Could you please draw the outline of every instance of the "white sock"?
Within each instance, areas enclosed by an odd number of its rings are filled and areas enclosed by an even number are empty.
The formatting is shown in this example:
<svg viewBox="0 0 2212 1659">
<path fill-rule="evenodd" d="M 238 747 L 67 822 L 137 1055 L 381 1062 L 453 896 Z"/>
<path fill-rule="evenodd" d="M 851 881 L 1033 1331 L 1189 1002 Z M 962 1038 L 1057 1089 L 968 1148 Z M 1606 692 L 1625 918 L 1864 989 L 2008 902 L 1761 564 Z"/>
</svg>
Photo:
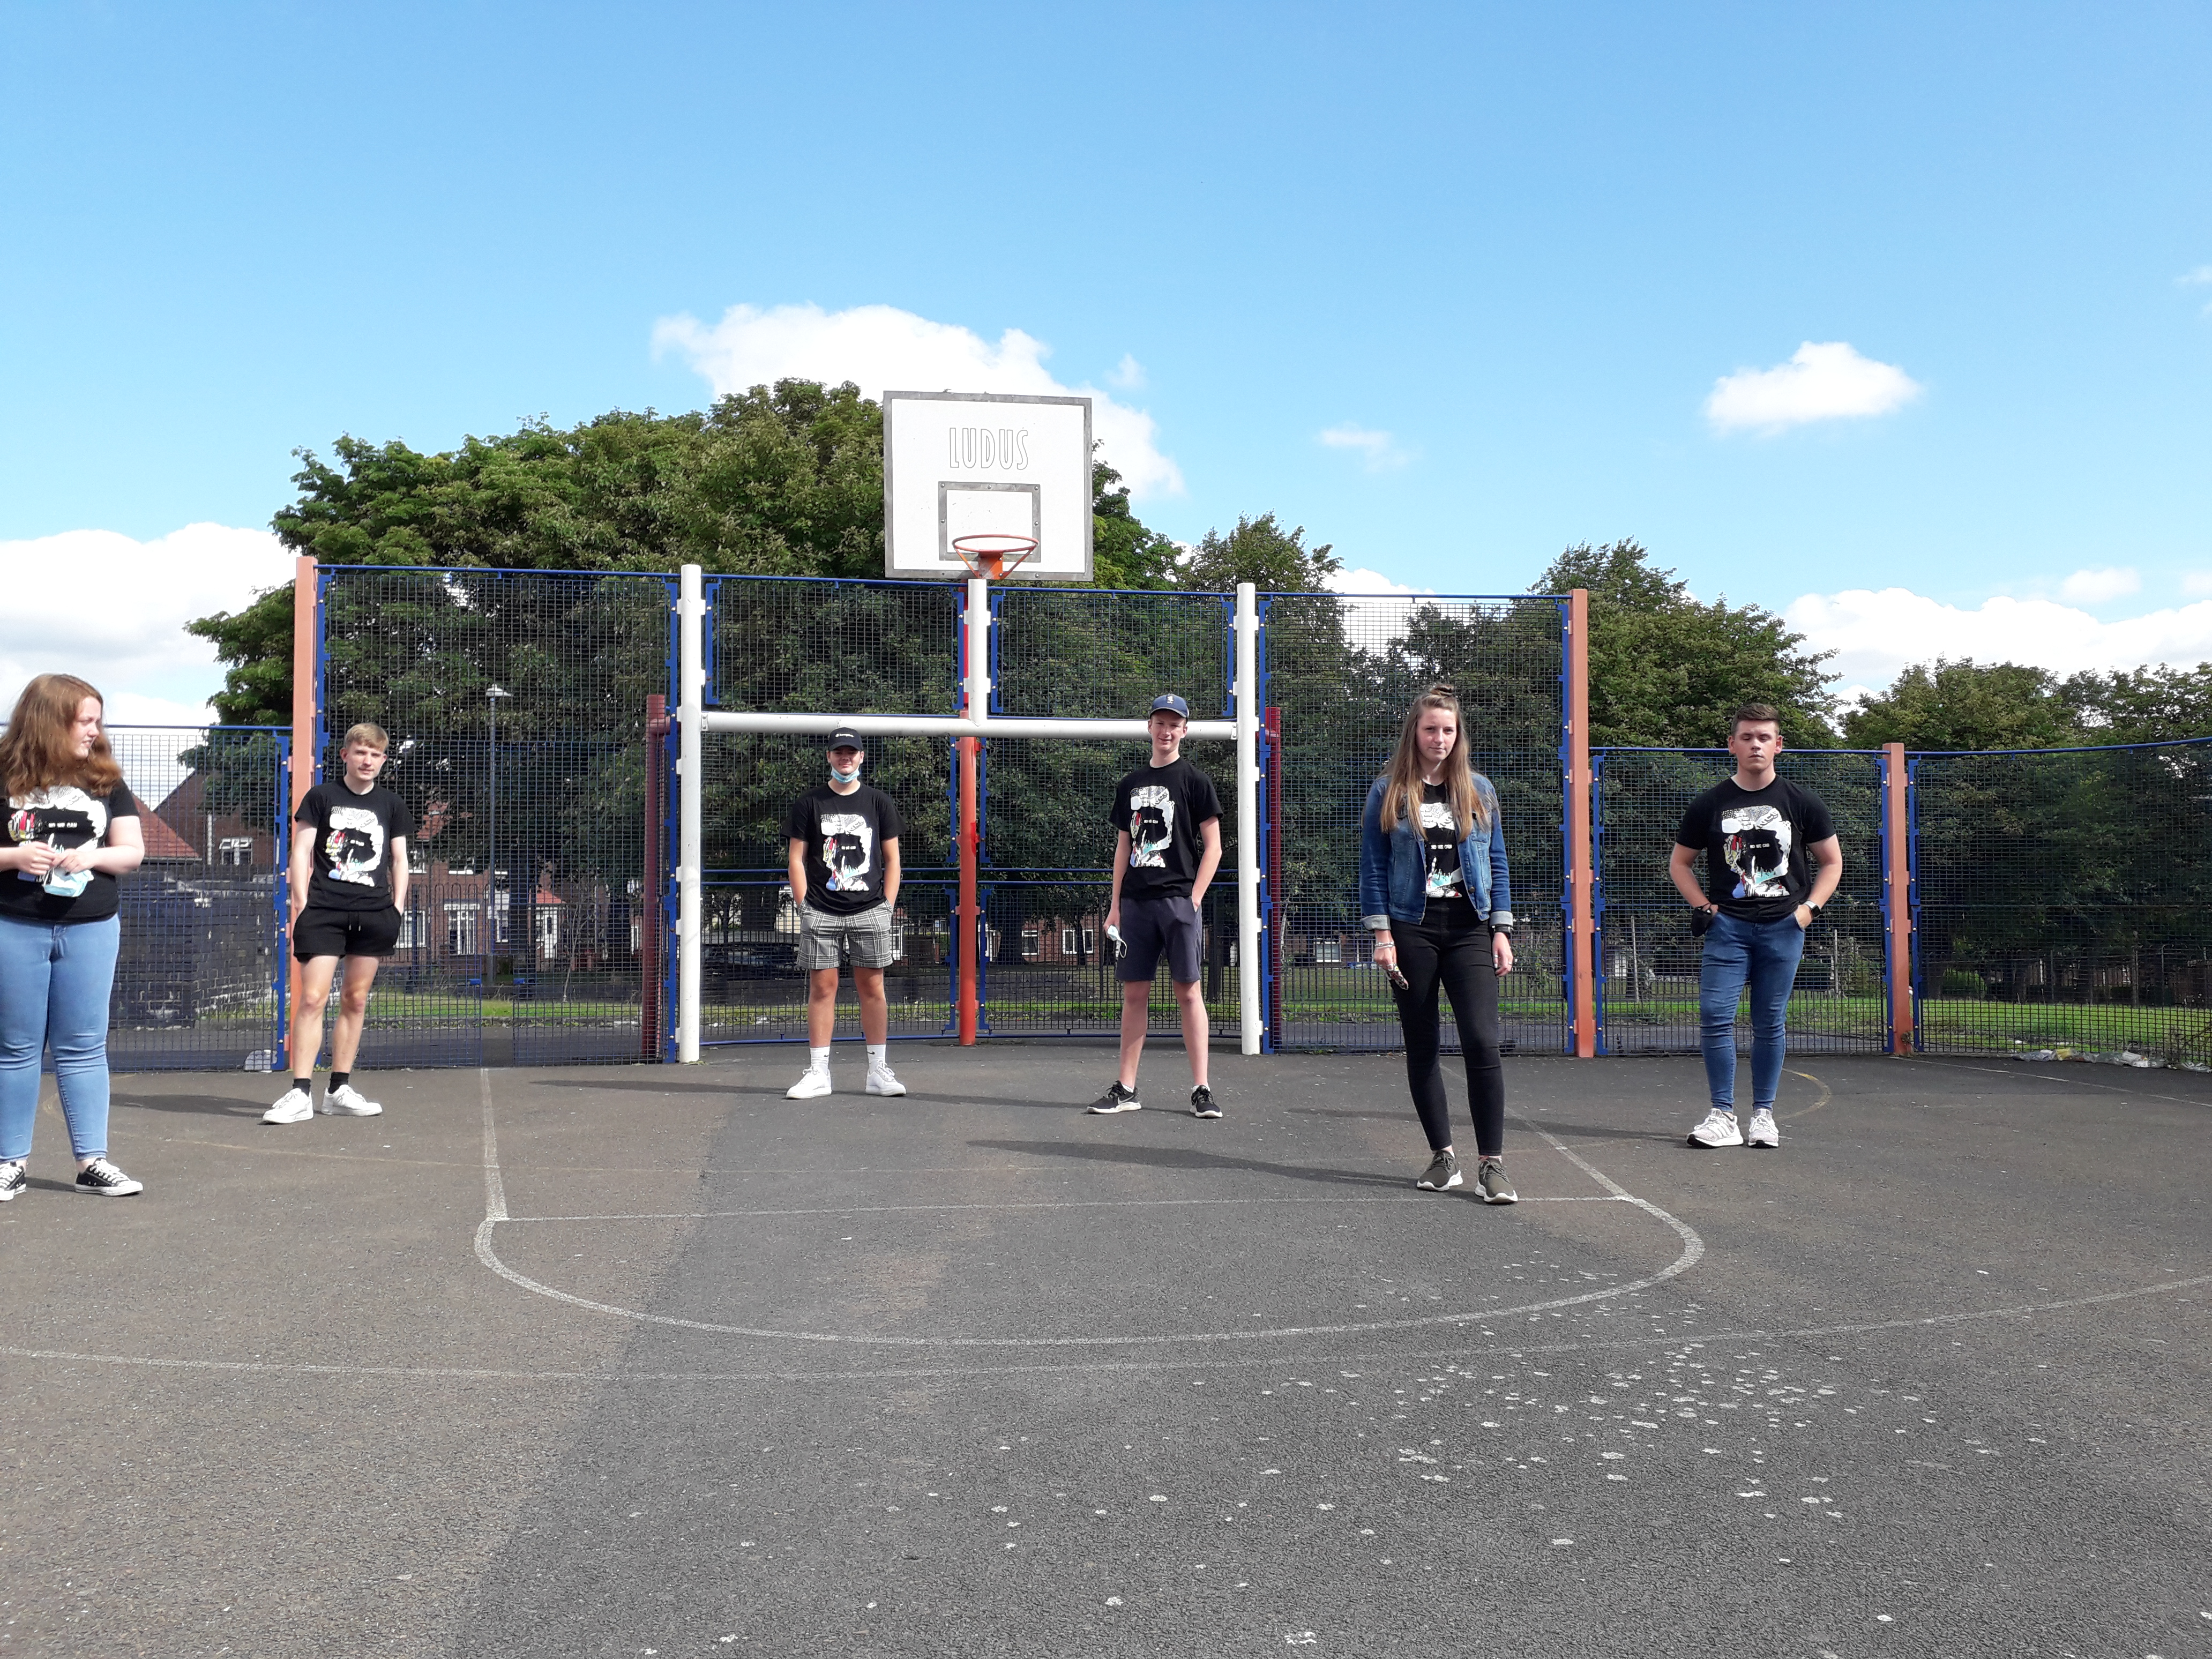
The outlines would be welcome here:
<svg viewBox="0 0 2212 1659">
<path fill-rule="evenodd" d="M 831 1050 L 829 1046 L 810 1048 L 810 1069 L 816 1072 L 827 1073 Z"/>
<path fill-rule="evenodd" d="M 872 1069 L 878 1068 L 888 1069 L 888 1043 L 866 1045 L 868 1064 Z"/>
</svg>

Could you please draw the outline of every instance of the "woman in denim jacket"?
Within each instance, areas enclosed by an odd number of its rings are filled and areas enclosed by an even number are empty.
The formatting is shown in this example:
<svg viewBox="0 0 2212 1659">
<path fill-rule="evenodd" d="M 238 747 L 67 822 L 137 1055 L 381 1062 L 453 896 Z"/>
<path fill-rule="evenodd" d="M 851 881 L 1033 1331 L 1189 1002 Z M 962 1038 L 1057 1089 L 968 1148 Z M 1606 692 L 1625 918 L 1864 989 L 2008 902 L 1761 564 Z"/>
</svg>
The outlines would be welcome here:
<svg viewBox="0 0 2212 1659">
<path fill-rule="evenodd" d="M 1363 924 L 1374 933 L 1374 963 L 1390 975 L 1405 1036 L 1409 1086 L 1434 1157 L 1416 1185 L 1437 1192 L 1462 1185 L 1440 1063 L 1439 988 L 1449 998 L 1460 1035 L 1480 1158 L 1474 1185 L 1488 1204 L 1517 1201 L 1503 1163 L 1504 1082 L 1500 1051 L 1499 981 L 1513 967 L 1510 880 L 1497 793 L 1488 780 L 1471 769 L 1460 707 L 1453 687 L 1437 684 L 1418 698 L 1407 712 L 1389 769 L 1370 787 L 1363 818 L 1358 890 Z"/>
</svg>

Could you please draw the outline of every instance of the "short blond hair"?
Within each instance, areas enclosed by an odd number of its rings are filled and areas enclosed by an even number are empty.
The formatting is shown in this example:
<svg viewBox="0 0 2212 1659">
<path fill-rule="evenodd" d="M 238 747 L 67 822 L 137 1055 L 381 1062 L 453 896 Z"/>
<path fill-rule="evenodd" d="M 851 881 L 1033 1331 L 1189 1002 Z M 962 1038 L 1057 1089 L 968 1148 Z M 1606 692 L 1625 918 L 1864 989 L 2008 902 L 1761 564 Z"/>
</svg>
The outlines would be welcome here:
<svg viewBox="0 0 2212 1659">
<path fill-rule="evenodd" d="M 342 750 L 360 743 L 382 752 L 388 752 L 390 746 L 388 734 L 380 726 L 369 722 L 360 722 L 349 727 L 343 737 Z"/>
</svg>

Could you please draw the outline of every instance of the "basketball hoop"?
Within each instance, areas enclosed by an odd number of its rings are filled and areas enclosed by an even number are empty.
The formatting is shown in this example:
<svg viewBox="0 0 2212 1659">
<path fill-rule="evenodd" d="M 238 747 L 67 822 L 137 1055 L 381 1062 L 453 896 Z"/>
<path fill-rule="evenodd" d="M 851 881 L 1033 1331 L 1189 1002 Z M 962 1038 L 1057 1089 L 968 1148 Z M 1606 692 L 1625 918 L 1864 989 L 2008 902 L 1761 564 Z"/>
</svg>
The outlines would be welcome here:
<svg viewBox="0 0 2212 1659">
<path fill-rule="evenodd" d="M 1012 534 L 978 533 L 955 538 L 950 544 L 970 573 L 992 580 L 1000 580 L 1034 554 L 1038 544 L 1034 538 Z"/>
</svg>

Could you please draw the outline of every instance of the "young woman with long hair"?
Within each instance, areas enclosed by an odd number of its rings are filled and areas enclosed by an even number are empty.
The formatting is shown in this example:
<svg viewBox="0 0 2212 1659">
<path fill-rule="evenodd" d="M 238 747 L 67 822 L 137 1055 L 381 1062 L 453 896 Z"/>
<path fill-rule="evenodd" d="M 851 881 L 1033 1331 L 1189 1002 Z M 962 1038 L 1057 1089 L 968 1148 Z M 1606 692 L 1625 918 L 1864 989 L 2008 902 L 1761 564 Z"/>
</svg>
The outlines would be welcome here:
<svg viewBox="0 0 2212 1659">
<path fill-rule="evenodd" d="M 1433 1157 L 1416 1185 L 1438 1192 L 1459 1186 L 1463 1178 L 1452 1134 L 1440 1058 L 1439 989 L 1449 997 L 1461 1039 L 1479 1158 L 1474 1185 L 1486 1203 L 1518 1201 L 1503 1164 L 1504 1080 L 1500 1051 L 1499 981 L 1513 967 L 1510 879 L 1497 792 L 1471 765 L 1462 714 L 1453 687 L 1438 684 L 1419 696 L 1407 710 L 1389 769 L 1370 787 L 1363 819 L 1359 874 L 1361 919 L 1373 934 L 1375 964 L 1389 975 L 1405 1034 L 1408 1085 Z"/>
<path fill-rule="evenodd" d="M 0 792 L 7 799 L 3 833 L 0 833 L 0 1202 L 13 1200 L 27 1185 L 43 1054 L 50 1048 L 61 1103 L 77 1164 L 76 1190 L 92 1195 L 130 1196 L 143 1188 L 106 1159 L 109 1087 L 106 1040 L 119 939 L 118 878 L 139 866 L 144 849 L 137 809 L 102 729 L 104 699 L 94 687 L 76 677 L 48 673 L 33 678 L 20 695 L 0 744 Z"/>
</svg>

